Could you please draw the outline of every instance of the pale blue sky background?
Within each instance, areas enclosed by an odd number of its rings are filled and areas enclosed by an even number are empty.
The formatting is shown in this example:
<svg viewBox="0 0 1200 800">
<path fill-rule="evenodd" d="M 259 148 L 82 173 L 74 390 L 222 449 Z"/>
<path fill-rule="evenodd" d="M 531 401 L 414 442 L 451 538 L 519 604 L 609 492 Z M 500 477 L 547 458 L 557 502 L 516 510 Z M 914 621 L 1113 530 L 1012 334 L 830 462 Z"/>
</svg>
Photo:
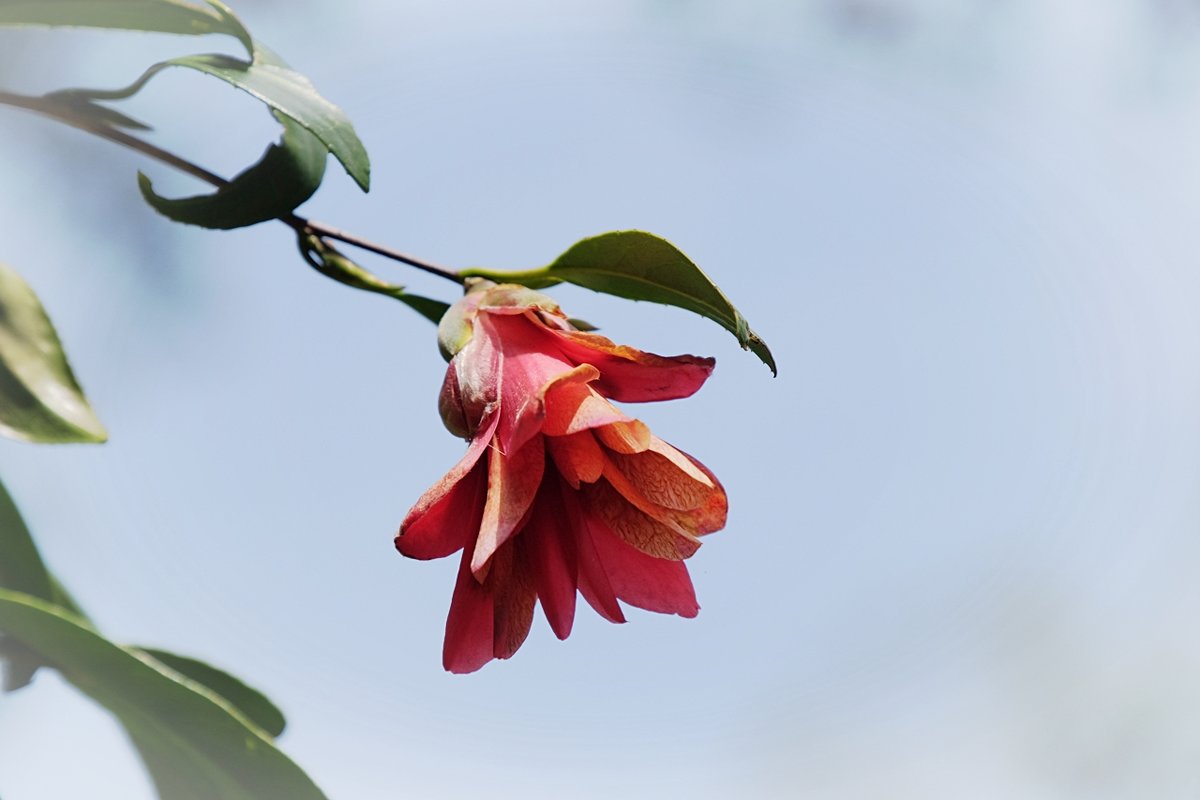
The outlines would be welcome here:
<svg viewBox="0 0 1200 800">
<path fill-rule="evenodd" d="M 336 167 L 306 213 L 448 265 L 540 266 L 583 235 L 636 226 L 672 239 L 714 277 L 772 346 L 782 369 L 777 380 L 715 325 L 687 314 L 566 289 L 555 296 L 616 339 L 651 350 L 716 355 L 718 371 L 697 397 L 635 412 L 722 477 L 732 499 L 729 523 L 690 562 L 703 611 L 695 621 L 636 612 L 619 628 L 582 611 L 572 638 L 559 644 L 541 618 L 518 657 L 463 678 L 440 671 L 441 636 L 456 564 L 403 561 L 390 540 L 410 504 L 457 459 L 463 446 L 440 427 L 434 404 L 443 369 L 430 324 L 398 304 L 338 287 L 305 268 L 282 225 L 219 235 L 169 224 L 140 203 L 133 172 L 144 167 L 163 191 L 197 188 L 136 156 L 21 113 L 0 109 L 0 258 L 22 270 L 44 299 L 113 441 L 103 447 L 38 448 L 0 441 L 0 469 L 53 566 L 112 637 L 198 654 L 264 688 L 290 717 L 283 745 L 336 800 L 496 798 L 1193 798 L 1200 794 L 1200 537 L 1200 15 L 1184 1 L 842 2 L 431 2 L 304 4 L 235 2 L 249 26 L 349 112 L 374 158 L 374 191 L 364 197 Z M 33 688 L 0 700 L 0 795 L 6 800 L 151 798 L 136 761 L 108 717 L 46 673 Z M 129 108 L 159 127 L 155 140 L 228 174 L 250 162 L 275 133 L 252 102 L 199 75 L 162 75 Z M 224 46 L 214 42 L 117 34 L 0 32 L 0 85 L 27 90 L 125 83 L 153 59 Z M 373 259 L 378 272 L 449 299 L 454 289 Z"/>
</svg>

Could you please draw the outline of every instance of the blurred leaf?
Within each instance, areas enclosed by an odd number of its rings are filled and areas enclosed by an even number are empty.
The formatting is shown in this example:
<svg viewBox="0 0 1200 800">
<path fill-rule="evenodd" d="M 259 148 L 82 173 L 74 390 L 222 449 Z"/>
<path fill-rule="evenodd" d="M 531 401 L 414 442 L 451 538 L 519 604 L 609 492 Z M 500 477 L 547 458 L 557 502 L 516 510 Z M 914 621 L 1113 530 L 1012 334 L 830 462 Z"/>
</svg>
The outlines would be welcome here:
<svg viewBox="0 0 1200 800">
<path fill-rule="evenodd" d="M 110 711 L 122 722 L 143 754 L 163 800 L 323 800 L 325 796 L 296 764 L 276 748 L 271 738 L 232 705 L 216 693 L 160 664 L 156 659 L 112 643 L 65 610 L 25 594 L 0 589 L 0 630 L 32 649 L 61 672 L 66 679 Z"/>
<path fill-rule="evenodd" d="M 0 25 L 27 25 L 81 27 L 134 30 L 189 35 L 224 33 L 239 39 L 250 54 L 254 45 L 248 32 L 223 3 L 214 2 L 198 5 L 177 0 L 0 0 Z"/>
<path fill-rule="evenodd" d="M 234 36 L 246 47 L 248 55 L 255 50 L 250 35 L 241 23 L 222 2 L 197 4 L 173 0 L 0 0 L 0 25 L 29 25 L 107 28 L 190 35 L 222 33 Z"/>
<path fill-rule="evenodd" d="M 530 288 L 543 288 L 565 281 L 597 291 L 629 299 L 655 302 L 687 309 L 717 322 L 735 335 L 743 348 L 752 351 L 777 375 L 776 364 L 764 341 L 748 327 L 748 323 L 710 278 L 680 251 L 667 241 L 648 233 L 637 231 L 619 231 L 585 239 L 572 246 L 548 267 L 529 271 L 508 273 L 477 269 L 461 271 L 464 276 L 478 276 L 501 282 L 519 283 Z"/>
<path fill-rule="evenodd" d="M 0 434 L 27 441 L 50 443 L 106 441 L 107 434 L 87 402 L 69 366 L 54 328 L 32 289 L 14 270 L 0 264 Z"/>
<path fill-rule="evenodd" d="M 54 591 L 50 576 L 18 509 L 1 481 L 0 484 L 0 588 L 21 592 L 47 600 L 52 600 Z M 4 662 L 4 678 L 0 691 L 13 692 L 28 685 L 42 664 L 37 655 L 13 639 L 0 637 L 0 661 Z"/>
<path fill-rule="evenodd" d="M 55 602 L 54 589 L 51 577 L 40 555 L 29 531 L 18 509 L 4 485 L 0 481 L 0 588 L 28 594 L 51 603 Z"/>
<path fill-rule="evenodd" d="M 154 658 L 171 669 L 211 690 L 223 698 L 271 737 L 278 737 L 285 730 L 286 720 L 279 708 L 260 692 L 233 676 L 202 661 L 153 648 L 133 648 Z"/>
<path fill-rule="evenodd" d="M 22 592 L 63 607 L 76 614 L 82 619 L 86 618 L 75 602 L 47 568 L 25 523 L 4 484 L 0 481 L 0 589 Z M 43 663 L 38 655 L 13 639 L 0 637 L 0 660 L 7 662 L 2 689 L 7 693 L 27 686 Z"/>
<path fill-rule="evenodd" d="M 175 221 L 217 229 L 229 229 L 251 225 L 289 214 L 310 197 L 320 185 L 325 169 L 327 150 L 320 141 L 292 119 L 275 112 L 284 129 L 280 142 L 269 147 L 260 161 L 238 175 L 214 193 L 181 199 L 167 199 L 155 194 L 149 178 L 138 172 L 139 187 L 146 201 L 162 214 Z"/>
</svg>

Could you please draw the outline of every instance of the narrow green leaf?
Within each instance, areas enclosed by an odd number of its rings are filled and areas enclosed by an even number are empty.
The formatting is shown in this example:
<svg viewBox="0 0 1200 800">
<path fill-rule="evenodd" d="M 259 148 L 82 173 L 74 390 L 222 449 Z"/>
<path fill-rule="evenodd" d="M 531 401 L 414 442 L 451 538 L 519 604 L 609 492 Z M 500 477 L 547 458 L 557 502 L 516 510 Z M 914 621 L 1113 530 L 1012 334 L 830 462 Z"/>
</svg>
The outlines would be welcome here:
<svg viewBox="0 0 1200 800">
<path fill-rule="evenodd" d="M 140 745 L 163 800 L 261 800 L 279 798 L 291 800 L 324 800 L 325 796 L 296 764 L 278 750 L 269 736 L 221 696 L 143 654 L 112 643 L 66 611 L 24 594 L 0 589 L 0 630 L 33 650 L 62 673 L 66 679 L 110 711 L 125 725 L 135 743 Z M 203 788 L 191 789 L 194 781 L 205 781 Z"/>
<path fill-rule="evenodd" d="M 289 214 L 310 197 L 320 185 L 325 169 L 327 150 L 319 140 L 293 120 L 276 112 L 275 117 L 283 124 L 284 131 L 280 142 L 269 147 L 260 161 L 238 175 L 214 193 L 179 199 L 167 199 L 155 194 L 149 178 L 138 172 L 139 187 L 146 201 L 159 212 L 175 221 L 217 229 L 231 229 L 255 224 Z"/>
<path fill-rule="evenodd" d="M 359 265 L 315 235 L 301 234 L 298 238 L 298 245 L 302 255 L 311 266 L 323 275 L 351 287 L 391 297 L 404 303 L 437 325 L 449 308 L 449 304 L 421 296 L 407 293 L 403 286 L 389 283 Z"/>
<path fill-rule="evenodd" d="M 200 4 L 171 0 L 0 0 L 0 25 L 66 26 L 132 30 L 189 35 L 221 33 L 233 36 L 243 43 L 249 55 L 253 53 L 253 43 L 249 33 L 224 4 L 219 2 Z"/>
<path fill-rule="evenodd" d="M 70 368 L 54 328 L 41 304 L 28 284 L 13 270 L 0 263 L 0 434 L 25 441 L 49 443 L 84 442 L 104 442 L 108 435 L 87 402 Z"/>
<path fill-rule="evenodd" d="M 651 234 L 639 231 L 622 231 L 609 233 L 582 240 L 570 248 L 540 274 L 544 278 L 561 280 L 601 292 L 629 299 L 655 302 L 684 308 L 716 321 L 736 336 L 742 347 L 753 352 L 776 374 L 776 364 L 766 344 L 749 327 L 747 322 L 707 275 L 672 244 Z"/>
<path fill-rule="evenodd" d="M 285 730 L 286 720 L 280 709 L 263 694 L 235 677 L 202 661 L 153 648 L 132 648 L 150 656 L 177 672 L 211 690 L 226 700 L 270 736 L 277 737 Z"/>
<path fill-rule="evenodd" d="M 102 105 L 87 97 L 71 90 L 46 93 L 42 98 L 22 98 L 33 100 L 45 109 L 45 113 L 57 114 L 91 122 L 96 125 L 140 131 L 150 131 L 151 127 L 123 113 Z"/>
<path fill-rule="evenodd" d="M 435 324 L 438 324 L 451 305 L 444 302 L 417 295 L 410 294 L 406 292 L 395 297 Z"/>
</svg>

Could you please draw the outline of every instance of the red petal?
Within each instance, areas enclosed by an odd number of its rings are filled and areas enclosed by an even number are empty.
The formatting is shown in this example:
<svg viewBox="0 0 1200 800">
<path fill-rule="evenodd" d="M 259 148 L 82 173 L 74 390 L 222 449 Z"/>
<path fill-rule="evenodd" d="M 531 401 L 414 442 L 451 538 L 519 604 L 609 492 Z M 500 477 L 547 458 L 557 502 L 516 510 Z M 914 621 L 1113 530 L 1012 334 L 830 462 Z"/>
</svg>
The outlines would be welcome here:
<svg viewBox="0 0 1200 800">
<path fill-rule="evenodd" d="M 513 656 L 526 639 L 531 627 L 536 597 L 532 572 L 527 556 L 517 545 L 520 539 L 510 542 L 499 550 L 493 558 L 486 585 L 493 592 L 494 610 L 493 655 L 497 658 L 506 659 Z"/>
<path fill-rule="evenodd" d="M 473 672 L 479 669 L 494 657 L 494 606 L 492 592 L 476 580 L 469 567 L 470 550 L 464 550 L 447 620 L 443 651 L 443 666 L 449 672 L 461 674 Z"/>
<path fill-rule="evenodd" d="M 611 622 L 622 623 L 626 621 L 604 567 L 595 547 L 577 494 L 563 485 L 562 496 L 570 529 L 574 532 L 577 557 L 579 591 L 596 612 Z"/>
<path fill-rule="evenodd" d="M 544 447 L 542 437 L 538 436 L 515 453 L 505 454 L 495 447 L 488 452 L 488 485 L 487 498 L 471 564 L 472 571 L 482 579 L 486 574 L 486 565 L 497 549 L 515 533 L 535 499 L 544 472 Z"/>
<path fill-rule="evenodd" d="M 685 565 L 681 562 L 655 558 L 639 551 L 623 541 L 602 525 L 592 524 L 592 538 L 598 557 L 602 562 L 611 586 L 619 599 L 637 607 L 661 613 L 671 613 L 690 618 L 696 616 L 699 610 L 691 580 Z"/>
<path fill-rule="evenodd" d="M 498 421 L 498 415 L 493 414 L 479 431 L 462 459 L 441 479 L 422 496 L 407 515 L 395 540 L 396 547 L 403 555 L 420 559 L 428 559 L 444 557 L 467 545 L 479 530 L 483 501 L 479 491 L 482 485 L 482 469 L 475 475 L 474 467 L 487 447 Z M 469 474 L 473 478 L 464 481 Z"/>
<path fill-rule="evenodd" d="M 558 480 L 547 478 L 543 483 L 528 523 L 514 543 L 527 551 L 537 594 L 548 622 L 559 639 L 566 639 L 572 628 L 575 611 L 578 571 L 575 547 L 576 533 L 570 527 L 570 520 L 563 506 Z"/>
<path fill-rule="evenodd" d="M 546 335 L 553 338 L 564 355 L 576 364 L 592 364 L 599 369 L 601 376 L 594 386 L 603 395 L 622 402 L 643 402 L 675 399 L 689 396 L 699 389 L 710 375 L 715 365 L 715 359 L 685 355 L 666 357 L 644 352 L 631 347 L 618 345 L 598 334 L 573 331 L 563 331 L 543 326 L 539 329 Z"/>
</svg>

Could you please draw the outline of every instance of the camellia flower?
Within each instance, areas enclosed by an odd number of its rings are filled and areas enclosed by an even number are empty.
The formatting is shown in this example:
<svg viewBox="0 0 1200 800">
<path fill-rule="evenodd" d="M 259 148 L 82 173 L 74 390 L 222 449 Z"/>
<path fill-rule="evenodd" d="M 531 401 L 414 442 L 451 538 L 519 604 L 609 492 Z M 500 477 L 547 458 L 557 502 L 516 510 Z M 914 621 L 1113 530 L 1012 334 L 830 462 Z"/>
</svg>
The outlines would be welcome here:
<svg viewBox="0 0 1200 800">
<path fill-rule="evenodd" d="M 565 640 L 573 626 L 577 590 L 603 618 L 625 622 L 618 600 L 645 609 L 693 618 L 699 610 L 684 560 L 697 551 L 700 536 L 723 528 L 728 505 L 722 485 L 702 464 L 658 438 L 609 402 L 640 402 L 681 398 L 693 394 L 712 372 L 714 360 L 692 356 L 660 357 L 575 329 L 551 298 L 523 287 L 480 281 L 442 318 L 438 339 L 450 362 L 438 404 L 448 430 L 471 441 L 465 457 L 418 501 L 402 524 L 395 546 L 406 556 L 429 560 L 464 551 L 446 625 L 442 663 L 450 672 L 473 672 L 494 658 L 512 657 L 528 635 L 537 601 L 557 637 Z"/>
</svg>

